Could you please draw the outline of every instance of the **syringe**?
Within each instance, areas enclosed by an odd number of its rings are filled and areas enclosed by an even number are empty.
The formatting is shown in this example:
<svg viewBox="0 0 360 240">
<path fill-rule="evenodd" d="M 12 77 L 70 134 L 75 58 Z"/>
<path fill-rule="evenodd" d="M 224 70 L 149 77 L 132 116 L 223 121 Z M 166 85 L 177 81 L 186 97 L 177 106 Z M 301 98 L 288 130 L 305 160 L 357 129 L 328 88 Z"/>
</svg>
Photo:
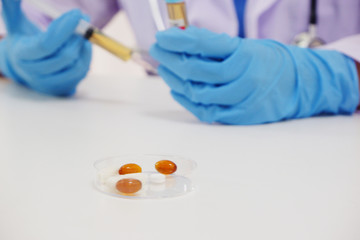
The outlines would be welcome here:
<svg viewBox="0 0 360 240">
<path fill-rule="evenodd" d="M 90 23 L 84 20 L 80 20 L 75 32 L 80 35 L 87 39 L 94 44 L 106 50 L 124 61 L 132 60 L 143 67 L 147 71 L 151 73 L 156 74 L 157 72 L 155 68 L 150 64 L 142 59 L 141 51 L 133 49 L 122 44 L 106 35 L 101 31 Z M 25 0 L 30 3 L 43 13 L 54 20 L 63 14 L 59 12 L 43 0 Z"/>
</svg>

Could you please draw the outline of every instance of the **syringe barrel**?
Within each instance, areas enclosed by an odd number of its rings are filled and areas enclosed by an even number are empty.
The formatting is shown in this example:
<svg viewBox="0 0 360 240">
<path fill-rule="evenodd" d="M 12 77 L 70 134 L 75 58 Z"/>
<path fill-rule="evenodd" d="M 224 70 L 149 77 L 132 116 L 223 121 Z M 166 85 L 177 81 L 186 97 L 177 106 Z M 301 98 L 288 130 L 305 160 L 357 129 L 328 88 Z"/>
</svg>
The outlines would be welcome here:
<svg viewBox="0 0 360 240">
<path fill-rule="evenodd" d="M 106 50 L 125 61 L 127 61 L 131 59 L 131 57 L 133 50 L 130 48 L 120 43 L 115 40 L 104 34 L 98 29 L 88 22 L 84 21 L 86 20 L 81 20 L 78 25 L 75 31 L 78 34 L 82 36 L 87 39 L 94 44 L 95 44 Z"/>
</svg>

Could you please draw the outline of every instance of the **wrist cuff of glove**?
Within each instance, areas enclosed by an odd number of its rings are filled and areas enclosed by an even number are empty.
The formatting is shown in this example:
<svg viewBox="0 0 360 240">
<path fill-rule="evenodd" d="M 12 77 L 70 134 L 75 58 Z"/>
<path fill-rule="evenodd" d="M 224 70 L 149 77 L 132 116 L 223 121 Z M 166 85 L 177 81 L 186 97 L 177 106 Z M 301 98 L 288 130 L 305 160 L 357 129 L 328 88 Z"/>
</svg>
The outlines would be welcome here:
<svg viewBox="0 0 360 240">
<path fill-rule="evenodd" d="M 317 59 L 322 61 L 313 66 L 317 66 L 317 71 L 322 71 L 322 75 L 318 77 L 322 83 L 321 88 L 327 86 L 325 91 L 323 92 L 322 97 L 325 106 L 323 113 L 336 114 L 343 114 L 348 115 L 354 113 L 359 103 L 358 75 L 355 63 L 353 59 L 337 51 L 319 50 Z"/>
<path fill-rule="evenodd" d="M 358 75 L 358 83 L 359 95 L 360 93 L 360 63 L 356 61 L 355 62 L 356 66 Z M 360 98 L 359 100 L 359 104 L 357 109 L 360 110 Z"/>
<path fill-rule="evenodd" d="M 340 108 L 343 112 L 341 113 L 349 113 L 351 114 L 355 112 L 359 104 L 360 99 L 359 92 L 359 84 L 357 67 L 353 59 L 344 55 L 342 56 L 345 57 L 348 64 L 349 70 L 349 75 L 344 74 L 342 80 L 341 78 L 337 79 L 342 81 L 340 85 L 343 91 L 343 97 L 342 108 Z M 334 66 L 339 68 L 341 67 L 339 66 Z"/>
</svg>

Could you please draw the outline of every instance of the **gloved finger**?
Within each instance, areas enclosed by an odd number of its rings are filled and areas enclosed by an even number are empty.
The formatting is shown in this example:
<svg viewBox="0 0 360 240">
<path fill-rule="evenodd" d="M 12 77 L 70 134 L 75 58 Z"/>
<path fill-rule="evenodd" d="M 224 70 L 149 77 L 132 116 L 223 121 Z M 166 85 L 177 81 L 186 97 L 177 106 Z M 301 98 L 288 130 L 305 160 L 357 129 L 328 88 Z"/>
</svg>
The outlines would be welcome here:
<svg viewBox="0 0 360 240">
<path fill-rule="evenodd" d="M 59 18 L 53 21 L 48 28 L 46 32 L 32 37 L 27 39 L 27 41 L 22 41 L 19 43 L 15 53 L 17 56 L 23 60 L 30 60 L 41 59 L 50 56 L 58 51 L 74 34 L 74 32 L 79 22 L 83 17 L 82 13 L 78 10 L 73 10 L 66 13 Z"/>
<path fill-rule="evenodd" d="M 251 125 L 267 123 L 275 122 L 288 119 L 288 117 L 279 118 L 278 111 L 285 111 L 280 107 L 275 105 L 270 101 L 265 102 L 257 107 L 249 106 L 251 105 L 241 104 L 230 106 L 225 106 L 212 104 L 212 105 L 197 104 L 192 102 L 184 96 L 173 92 L 171 93 L 173 98 L 189 111 L 197 117 L 201 121 L 210 123 L 219 122 L 217 123 L 236 125 Z"/>
<path fill-rule="evenodd" d="M 41 78 L 43 83 L 58 83 L 61 85 L 66 85 L 66 84 L 74 82 L 74 79 L 81 80 L 85 77 L 88 72 L 91 60 L 92 54 L 91 48 L 91 44 L 90 42 L 86 42 L 83 46 L 81 52 L 81 58 L 80 58 L 75 62 L 71 65 L 66 68 L 61 70 L 58 72 L 52 73 L 48 75 Z"/>
<path fill-rule="evenodd" d="M 284 106 L 275 105 L 270 101 L 263 101 L 261 105 L 257 104 L 256 106 L 244 104 L 235 105 L 227 109 L 223 109 L 222 111 L 218 111 L 214 117 L 215 121 L 219 123 L 225 124 L 238 125 L 251 125 L 269 123 L 275 122 L 283 120 L 289 119 L 284 112 L 285 112 L 289 109 L 284 109 Z"/>
<path fill-rule="evenodd" d="M 184 80 L 190 80 L 214 84 L 220 84 L 229 82 L 237 78 L 241 71 L 241 66 L 239 62 L 237 62 L 238 66 L 233 66 L 234 61 L 227 65 L 225 61 L 221 62 L 208 59 L 201 58 L 197 56 L 171 52 L 165 50 L 156 44 L 151 47 L 150 52 L 153 58 L 160 62 L 160 64 L 164 66 L 178 76 Z M 237 67 L 240 71 L 229 71 L 228 68 L 231 67 Z"/>
<path fill-rule="evenodd" d="M 33 61 L 26 60 L 21 62 L 22 69 L 27 72 L 30 72 L 35 75 L 38 76 L 48 75 L 52 73 L 58 72 L 74 64 L 80 57 L 85 57 L 81 55 L 84 44 L 88 41 L 83 38 L 79 36 L 73 35 L 64 47 L 63 47 L 54 55 L 47 58 Z"/>
<path fill-rule="evenodd" d="M 252 93 L 256 90 L 256 86 L 255 82 L 249 79 L 249 81 L 234 81 L 227 84 L 219 85 L 208 84 L 190 81 L 188 80 L 185 81 L 175 75 L 164 67 L 160 66 L 158 69 L 158 73 L 172 90 L 184 96 L 191 101 L 195 103 L 207 104 L 230 105 L 236 104 L 244 101 L 247 102 L 253 101 Z"/>
<path fill-rule="evenodd" d="M 205 105 L 191 102 L 191 101 L 184 96 L 175 92 L 172 91 L 171 94 L 172 96 L 177 102 L 194 115 L 201 121 L 209 123 L 211 123 L 215 122 L 215 121 L 214 117 L 217 112 L 222 111 L 222 107 L 218 105 Z"/>
<path fill-rule="evenodd" d="M 23 20 L 24 16 L 22 11 L 21 8 L 21 0 L 2 0 L 2 13 L 5 25 L 6 25 L 7 33 L 10 34 L 16 33 L 19 29 L 20 25 L 22 25 L 18 23 Z"/>
<path fill-rule="evenodd" d="M 180 53 L 186 53 L 192 55 L 199 55 L 203 57 L 209 58 L 224 59 L 231 55 L 238 47 L 241 41 L 241 38 L 233 38 L 226 34 L 221 34 L 215 33 L 203 28 L 199 28 L 191 26 L 184 30 L 176 28 L 172 28 L 165 31 L 159 32 L 156 34 L 157 44 L 162 48 L 169 51 Z"/>
<path fill-rule="evenodd" d="M 29 82 L 32 88 L 37 91 L 52 95 L 59 96 L 69 96 L 73 94 L 79 82 L 84 79 L 88 72 L 92 54 L 91 48 L 91 44 L 86 41 L 81 52 L 82 57 L 71 66 L 57 73 L 54 73 L 50 75 L 32 79 Z"/>
<path fill-rule="evenodd" d="M 254 119 L 248 119 L 244 110 L 236 110 L 232 107 L 226 107 L 218 105 L 206 105 L 194 103 L 189 100 L 185 96 L 172 92 L 171 94 L 175 100 L 199 119 L 200 121 L 210 123 L 214 123 L 216 122 L 224 124 L 244 125 L 257 124 L 252 122 Z"/>
</svg>

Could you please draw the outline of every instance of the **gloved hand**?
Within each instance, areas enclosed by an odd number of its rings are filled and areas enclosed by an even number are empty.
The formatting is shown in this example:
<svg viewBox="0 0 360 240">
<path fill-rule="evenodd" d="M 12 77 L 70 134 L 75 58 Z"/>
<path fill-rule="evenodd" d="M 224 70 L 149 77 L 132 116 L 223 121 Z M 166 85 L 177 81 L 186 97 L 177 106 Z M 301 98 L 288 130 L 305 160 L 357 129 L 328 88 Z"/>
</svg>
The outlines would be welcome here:
<svg viewBox="0 0 360 240">
<path fill-rule="evenodd" d="M 173 28 L 157 34 L 157 43 L 152 47 L 150 52 L 153 57 L 160 62 L 159 73 L 172 90 L 172 95 L 177 101 L 201 120 L 209 123 L 216 122 L 227 124 L 256 124 L 274 122 L 288 119 L 301 118 L 322 114 L 350 114 L 354 112 L 359 101 L 359 93 L 355 65 L 353 60 L 336 51 L 303 49 L 293 46 L 287 46 L 273 40 L 260 40 L 233 38 L 224 34 L 216 34 L 204 29 L 191 27 L 186 30 Z"/>
<path fill-rule="evenodd" d="M 74 10 L 65 14 L 51 23 L 45 33 L 41 31 L 25 17 L 20 7 L 21 1 L 13 0 L 2 0 L 3 16 L 8 32 L 6 38 L 0 41 L 0 71 L 6 76 L 23 85 L 42 93 L 60 96 L 68 96 L 74 94 L 77 85 L 86 75 L 89 69 L 91 58 L 91 46 L 89 42 L 80 36 L 75 35 L 74 32 L 79 21 L 84 17 L 79 10 Z"/>
</svg>

